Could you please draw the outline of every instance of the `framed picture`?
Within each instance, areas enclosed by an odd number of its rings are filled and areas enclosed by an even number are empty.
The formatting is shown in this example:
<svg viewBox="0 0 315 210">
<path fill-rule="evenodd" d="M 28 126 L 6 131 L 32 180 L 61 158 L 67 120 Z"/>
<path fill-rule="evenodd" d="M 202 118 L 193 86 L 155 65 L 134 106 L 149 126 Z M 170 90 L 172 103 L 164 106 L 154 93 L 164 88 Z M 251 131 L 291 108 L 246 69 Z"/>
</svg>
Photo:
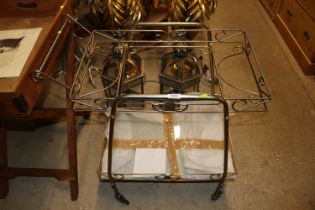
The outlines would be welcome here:
<svg viewBox="0 0 315 210">
<path fill-rule="evenodd" d="M 29 56 L 40 33 L 42 29 L 40 28 L 31 28 L 29 29 L 24 29 L 10 30 L 0 31 L 0 78 L 9 77 L 18 77 L 20 74 L 26 61 Z"/>
</svg>

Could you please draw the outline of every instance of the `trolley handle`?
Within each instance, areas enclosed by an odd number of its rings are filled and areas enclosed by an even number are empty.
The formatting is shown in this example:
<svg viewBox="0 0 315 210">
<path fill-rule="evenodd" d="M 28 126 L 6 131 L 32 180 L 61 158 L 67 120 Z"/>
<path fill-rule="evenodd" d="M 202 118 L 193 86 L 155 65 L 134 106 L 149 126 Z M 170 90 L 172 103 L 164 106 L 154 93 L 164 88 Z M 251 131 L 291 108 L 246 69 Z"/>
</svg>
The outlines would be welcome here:
<svg viewBox="0 0 315 210">
<path fill-rule="evenodd" d="M 66 19 L 58 31 L 56 36 L 47 53 L 44 59 L 39 68 L 40 69 L 36 69 L 31 72 L 31 78 L 35 83 L 39 83 L 43 81 L 45 76 L 47 76 L 44 72 L 47 65 L 51 56 L 55 49 L 66 28 L 67 24 L 69 23 L 68 19 Z"/>
</svg>

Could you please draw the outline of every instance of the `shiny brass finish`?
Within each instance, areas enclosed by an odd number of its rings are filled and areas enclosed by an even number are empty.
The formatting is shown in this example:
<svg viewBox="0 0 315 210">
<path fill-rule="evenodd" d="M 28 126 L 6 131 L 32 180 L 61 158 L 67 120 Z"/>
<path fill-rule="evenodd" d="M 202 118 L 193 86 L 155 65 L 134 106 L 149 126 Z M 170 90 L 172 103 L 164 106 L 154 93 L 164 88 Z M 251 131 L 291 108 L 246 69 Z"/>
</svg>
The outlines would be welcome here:
<svg viewBox="0 0 315 210">
<path fill-rule="evenodd" d="M 131 80 L 132 79 L 140 75 L 141 74 L 140 65 L 140 58 L 136 56 L 130 56 L 130 54 L 129 53 L 127 60 L 125 72 L 125 81 Z M 122 59 L 118 58 L 114 55 L 109 55 L 107 58 L 108 62 L 105 64 L 104 71 L 103 73 L 105 77 L 110 77 L 108 78 L 114 79 L 118 76 L 119 72 L 119 67 L 121 60 Z"/>
<path fill-rule="evenodd" d="M 130 11 L 130 16 L 132 16 L 132 20 L 135 21 L 139 22 L 143 16 L 146 16 L 146 14 L 144 6 L 141 0 L 128 0 L 128 8 Z"/>
<path fill-rule="evenodd" d="M 107 1 L 101 0 L 93 0 L 90 5 L 90 9 L 89 14 L 90 17 L 93 21 L 95 25 L 97 25 L 98 28 L 105 28 L 106 26 L 107 21 L 110 17 L 109 10 L 107 5 Z"/>
<path fill-rule="evenodd" d="M 215 0 L 172 0 L 170 1 L 169 2 L 169 16 L 171 20 L 171 21 L 182 22 L 203 22 L 204 18 L 205 17 L 209 19 L 211 14 L 215 11 L 217 5 L 217 1 Z"/>
<path fill-rule="evenodd" d="M 211 14 L 215 11 L 217 4 L 217 0 L 171 0 L 167 1 L 161 0 L 153 0 L 149 1 L 141 0 L 92 0 L 90 4 L 90 10 L 89 15 L 96 26 L 103 29 L 108 28 L 114 29 L 121 28 L 125 28 L 137 22 L 153 19 L 150 16 L 158 11 L 163 8 L 166 17 L 168 17 L 169 21 L 180 22 L 203 22 L 205 17 L 209 19 Z"/>
<path fill-rule="evenodd" d="M 217 4 L 216 0 L 194 0 L 190 2 L 188 8 L 188 21 L 194 22 L 199 19 L 201 20 L 202 23 L 204 17 L 206 17 L 209 19 L 211 14 L 215 11 Z"/>
<path fill-rule="evenodd" d="M 169 16 L 172 21 L 181 22 L 185 22 L 186 16 L 187 7 L 186 3 L 187 4 L 186 0 L 170 0 L 169 3 Z"/>
<path fill-rule="evenodd" d="M 129 53 L 126 58 L 125 63 L 124 76 L 123 80 L 124 80 L 123 84 L 122 91 L 129 91 L 131 90 L 135 87 L 140 86 L 141 90 L 141 93 L 143 93 L 144 77 L 143 73 L 141 71 L 141 57 L 136 54 L 131 54 Z M 102 78 L 104 87 L 105 87 L 113 83 L 119 76 L 121 63 L 124 62 L 123 57 L 122 59 L 123 54 L 120 52 L 121 53 L 114 52 L 114 53 L 107 56 L 105 60 L 106 60 L 102 73 Z M 117 89 L 117 88 L 114 84 L 114 87 L 109 89 L 104 93 L 108 96 L 113 96 L 112 90 L 116 90 L 114 92 L 114 94 Z"/>
<path fill-rule="evenodd" d="M 202 72 L 202 67 L 199 59 L 193 54 L 189 52 L 182 52 L 175 50 L 176 51 L 165 54 L 162 58 L 161 72 L 159 76 L 160 82 L 160 93 L 166 93 L 163 87 L 168 87 L 172 88 L 172 91 L 181 93 L 185 92 L 188 88 L 193 88 L 193 91 L 198 91 L 199 87 L 200 80 Z"/>
</svg>

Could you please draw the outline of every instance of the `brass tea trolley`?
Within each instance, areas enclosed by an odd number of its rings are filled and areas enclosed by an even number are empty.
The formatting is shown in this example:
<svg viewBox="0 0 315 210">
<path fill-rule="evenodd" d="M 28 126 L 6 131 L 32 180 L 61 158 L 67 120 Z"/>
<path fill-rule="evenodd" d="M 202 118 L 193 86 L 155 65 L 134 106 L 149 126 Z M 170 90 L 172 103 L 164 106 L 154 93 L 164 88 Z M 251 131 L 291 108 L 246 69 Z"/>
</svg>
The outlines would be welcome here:
<svg viewBox="0 0 315 210">
<path fill-rule="evenodd" d="M 229 137 L 229 117 L 231 113 L 248 112 L 263 112 L 267 109 L 266 105 L 271 99 L 263 74 L 245 32 L 241 30 L 210 30 L 197 23 L 169 23 L 139 23 L 133 29 L 94 31 L 81 42 L 84 51 L 76 72 L 69 96 L 75 105 L 74 110 L 78 112 L 85 111 L 104 112 L 109 115 L 109 123 L 105 132 L 104 145 L 100 159 L 99 175 L 101 180 L 110 182 L 116 199 L 125 204 L 130 202 L 119 192 L 116 182 L 214 182 L 219 183 L 211 197 L 213 201 L 220 197 L 224 183 L 227 178 L 234 178 L 236 173 L 233 163 Z"/>
</svg>

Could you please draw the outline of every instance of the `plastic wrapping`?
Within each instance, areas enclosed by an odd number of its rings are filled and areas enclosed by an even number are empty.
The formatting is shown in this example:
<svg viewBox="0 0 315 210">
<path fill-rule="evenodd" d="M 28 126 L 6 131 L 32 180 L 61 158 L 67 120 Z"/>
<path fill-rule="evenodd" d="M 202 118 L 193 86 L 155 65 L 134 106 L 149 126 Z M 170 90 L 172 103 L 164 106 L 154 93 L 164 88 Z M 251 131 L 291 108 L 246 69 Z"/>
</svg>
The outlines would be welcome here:
<svg viewBox="0 0 315 210">
<path fill-rule="evenodd" d="M 112 174 L 131 179 L 140 178 L 156 178 L 163 174 L 175 180 L 180 179 L 209 179 L 209 175 L 218 174 L 222 174 L 223 166 L 223 156 L 224 142 L 222 138 L 222 119 L 216 114 L 203 114 L 197 115 L 193 113 L 187 115 L 179 113 L 119 113 L 116 119 L 117 132 L 114 133 L 112 163 Z M 161 162 L 165 169 L 162 173 L 149 173 L 137 174 L 135 170 L 137 152 L 146 148 L 149 154 L 152 149 L 163 151 L 165 156 L 162 160 L 166 159 L 166 163 Z M 102 157 L 102 162 L 100 172 L 101 178 L 106 179 L 107 175 L 108 148 L 105 148 Z M 235 170 L 231 154 L 229 151 L 229 167 L 228 171 L 229 175 L 235 175 Z M 187 119 L 189 119 L 190 126 L 188 128 Z M 149 162 L 150 158 L 150 153 L 147 158 Z M 212 128 L 214 124 L 218 128 Z"/>
</svg>

